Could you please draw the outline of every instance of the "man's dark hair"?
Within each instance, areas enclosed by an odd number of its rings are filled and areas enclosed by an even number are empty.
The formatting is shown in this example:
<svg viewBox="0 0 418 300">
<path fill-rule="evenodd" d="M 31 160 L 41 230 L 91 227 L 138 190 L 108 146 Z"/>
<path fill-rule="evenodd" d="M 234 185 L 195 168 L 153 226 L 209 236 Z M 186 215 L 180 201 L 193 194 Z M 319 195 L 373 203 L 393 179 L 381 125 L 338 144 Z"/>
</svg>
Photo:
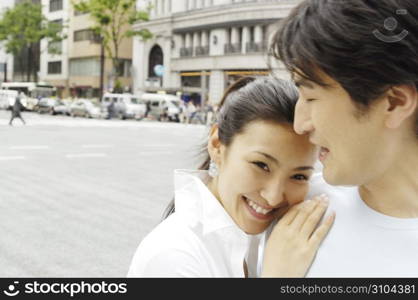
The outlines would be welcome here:
<svg viewBox="0 0 418 300">
<path fill-rule="evenodd" d="M 281 22 L 280 27 L 275 36 L 270 50 L 274 57 L 282 61 L 287 69 L 292 73 L 326 87 L 321 71 L 325 73 L 339 83 L 348 93 L 357 106 L 366 110 L 369 104 L 393 86 L 401 84 L 408 84 L 415 85 L 418 89 L 418 0 L 305 0 L 292 10 L 289 16 Z"/>
</svg>

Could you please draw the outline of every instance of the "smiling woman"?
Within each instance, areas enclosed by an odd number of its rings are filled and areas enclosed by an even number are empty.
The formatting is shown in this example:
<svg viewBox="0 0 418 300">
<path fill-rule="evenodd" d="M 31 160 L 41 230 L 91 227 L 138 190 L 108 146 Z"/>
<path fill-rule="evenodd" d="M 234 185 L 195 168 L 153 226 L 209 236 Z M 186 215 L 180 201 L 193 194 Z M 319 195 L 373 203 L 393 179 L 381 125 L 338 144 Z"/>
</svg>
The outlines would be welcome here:
<svg viewBox="0 0 418 300">
<path fill-rule="evenodd" d="M 167 218 L 152 231 L 141 243 L 133 259 L 128 276 L 137 277 L 251 277 L 262 276 L 303 277 L 311 263 L 319 245 L 331 226 L 333 215 L 317 227 L 327 207 L 327 201 L 323 196 L 313 201 L 302 202 L 307 194 L 315 160 L 318 154 L 317 148 L 310 143 L 307 136 L 297 135 L 292 128 L 294 110 L 298 95 L 295 87 L 290 82 L 267 77 L 257 79 L 247 77 L 238 81 L 227 90 L 221 102 L 216 124 L 211 128 L 206 147 L 207 157 L 199 170 L 176 170 L 175 175 L 175 210 L 172 202 L 167 212 Z M 258 251 L 262 248 L 265 231 L 270 228 L 272 232 L 266 246 L 263 270 L 259 268 L 262 255 Z"/>
</svg>

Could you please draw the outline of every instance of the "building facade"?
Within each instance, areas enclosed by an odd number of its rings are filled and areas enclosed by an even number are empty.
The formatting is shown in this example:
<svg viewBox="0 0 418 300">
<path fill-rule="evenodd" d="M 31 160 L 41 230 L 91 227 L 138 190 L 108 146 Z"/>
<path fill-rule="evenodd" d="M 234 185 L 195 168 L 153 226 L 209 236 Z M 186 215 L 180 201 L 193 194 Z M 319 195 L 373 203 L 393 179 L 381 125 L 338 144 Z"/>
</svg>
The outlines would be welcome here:
<svg viewBox="0 0 418 300">
<path fill-rule="evenodd" d="M 134 39 L 133 58 L 134 92 L 151 91 L 181 92 L 185 99 L 189 98 L 203 102 L 208 102 L 213 104 L 219 102 L 226 87 L 240 76 L 251 75 L 265 75 L 269 73 L 269 67 L 267 51 L 270 37 L 277 27 L 277 22 L 286 16 L 299 1 L 295 0 L 240 0 L 153 0 L 151 13 L 149 22 L 136 24 L 136 29 L 147 28 L 155 35 L 152 39 L 144 42 L 138 39 Z M 139 0 L 138 5 L 139 9 L 146 7 L 148 1 Z M 288 78 L 287 73 L 279 68 L 278 75 L 284 78 Z M 162 74 L 158 74 L 158 70 L 163 70 Z"/>
<path fill-rule="evenodd" d="M 68 80 L 69 78 L 69 40 L 67 38 L 58 42 L 52 42 L 45 39 L 41 41 L 41 50 L 40 77 L 41 81 L 47 82 L 57 88 L 58 95 L 63 96 L 68 96 L 69 86 Z M 56 23 L 62 27 L 62 36 L 68 36 L 69 30 L 69 21 L 70 1 L 60 0 L 42 0 L 42 5 L 43 15 L 51 22 Z"/>
<path fill-rule="evenodd" d="M 42 41 L 41 67 L 41 79 L 58 87 L 60 97 L 82 97 L 92 98 L 100 96 L 101 80 L 103 76 L 103 91 L 111 91 L 115 86 L 112 64 L 110 58 L 106 56 L 101 44 L 100 37 L 90 29 L 94 24 L 89 14 L 84 14 L 76 11 L 73 6 L 71 0 L 42 0 L 44 13 L 51 22 L 55 22 L 63 24 L 63 32 L 66 37 L 62 42 L 56 43 L 51 43 L 47 41 Z M 132 79 L 130 74 L 132 62 L 132 39 L 126 39 L 121 43 L 119 53 L 121 65 L 120 75 L 119 79 L 123 87 L 127 90 L 131 90 L 132 86 Z M 56 51 L 48 51 L 52 48 L 61 50 L 59 54 L 50 53 Z M 104 60 L 101 59 L 103 53 Z"/>
</svg>

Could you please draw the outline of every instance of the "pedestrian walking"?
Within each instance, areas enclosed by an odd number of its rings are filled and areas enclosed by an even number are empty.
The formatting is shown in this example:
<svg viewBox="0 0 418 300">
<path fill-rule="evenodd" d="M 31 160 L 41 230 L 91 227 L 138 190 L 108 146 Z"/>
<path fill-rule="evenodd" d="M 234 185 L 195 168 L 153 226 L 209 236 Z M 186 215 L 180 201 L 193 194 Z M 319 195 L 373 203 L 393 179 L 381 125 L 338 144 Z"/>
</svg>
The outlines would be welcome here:
<svg viewBox="0 0 418 300">
<path fill-rule="evenodd" d="M 168 110 L 169 110 L 167 102 L 163 102 L 162 111 L 159 118 L 159 121 L 165 122 L 168 121 Z"/>
<path fill-rule="evenodd" d="M 184 123 L 186 122 L 187 108 L 184 101 L 183 100 L 180 102 L 179 109 L 179 121 L 180 123 Z"/>
<path fill-rule="evenodd" d="M 207 106 L 206 113 L 206 125 L 208 126 L 212 125 L 214 113 L 214 109 L 212 105 L 208 104 Z"/>
<path fill-rule="evenodd" d="M 191 121 L 194 116 L 196 112 L 196 108 L 192 100 L 187 103 L 187 116 L 186 123 L 189 124 L 191 123 Z"/>
<path fill-rule="evenodd" d="M 24 120 L 21 115 L 21 110 L 23 106 L 21 102 L 21 97 L 22 99 L 23 93 L 21 92 L 19 92 L 15 100 L 15 102 L 12 109 L 11 118 L 9 122 L 9 125 L 12 126 L 13 120 L 16 118 L 20 118 L 24 125 L 26 125 L 26 123 Z"/>
<path fill-rule="evenodd" d="M 108 114 L 107 119 L 111 120 L 114 114 L 115 106 L 115 101 L 113 98 L 112 100 L 108 106 L 107 109 Z"/>
<path fill-rule="evenodd" d="M 144 118 L 148 118 L 149 112 L 150 114 L 151 106 L 150 101 L 146 101 L 146 109 L 145 113 Z"/>
</svg>

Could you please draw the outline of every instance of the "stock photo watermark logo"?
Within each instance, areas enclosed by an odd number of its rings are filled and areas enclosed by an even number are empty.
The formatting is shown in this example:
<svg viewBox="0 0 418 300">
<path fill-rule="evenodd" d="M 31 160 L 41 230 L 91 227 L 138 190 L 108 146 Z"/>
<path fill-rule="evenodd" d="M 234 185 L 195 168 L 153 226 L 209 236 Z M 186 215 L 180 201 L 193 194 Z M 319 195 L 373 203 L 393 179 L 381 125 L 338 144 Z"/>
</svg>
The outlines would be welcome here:
<svg viewBox="0 0 418 300">
<path fill-rule="evenodd" d="M 13 284 L 8 285 L 7 289 L 3 291 L 4 295 L 11 297 L 14 297 L 20 294 L 30 295 L 43 294 L 45 295 L 50 294 L 69 295 L 71 297 L 80 294 L 127 294 L 127 283 L 107 283 L 103 281 L 99 283 L 89 283 L 84 281 L 71 283 L 45 283 L 47 282 L 41 283 L 37 281 L 29 282 L 25 283 L 23 288 L 19 290 L 17 286 L 19 283 L 19 281 L 14 281 Z"/>
<path fill-rule="evenodd" d="M 384 42 L 389 43 L 393 43 L 398 42 L 404 39 L 409 33 L 407 30 L 403 29 L 399 34 L 391 35 L 387 35 L 382 33 L 378 30 L 377 29 L 373 31 L 374 36 L 378 39 Z M 387 31 L 392 32 L 398 27 L 398 22 L 394 17 L 390 17 L 384 20 L 384 27 Z M 398 15 L 407 15 L 408 11 L 404 9 L 400 9 L 396 11 L 397 16 Z"/>
<path fill-rule="evenodd" d="M 9 285 L 8 288 L 9 289 L 4 290 L 3 293 L 8 296 L 11 297 L 17 296 L 20 292 L 20 291 L 16 289 L 16 287 L 19 283 L 18 281 L 14 281 L 14 283 Z"/>
</svg>

